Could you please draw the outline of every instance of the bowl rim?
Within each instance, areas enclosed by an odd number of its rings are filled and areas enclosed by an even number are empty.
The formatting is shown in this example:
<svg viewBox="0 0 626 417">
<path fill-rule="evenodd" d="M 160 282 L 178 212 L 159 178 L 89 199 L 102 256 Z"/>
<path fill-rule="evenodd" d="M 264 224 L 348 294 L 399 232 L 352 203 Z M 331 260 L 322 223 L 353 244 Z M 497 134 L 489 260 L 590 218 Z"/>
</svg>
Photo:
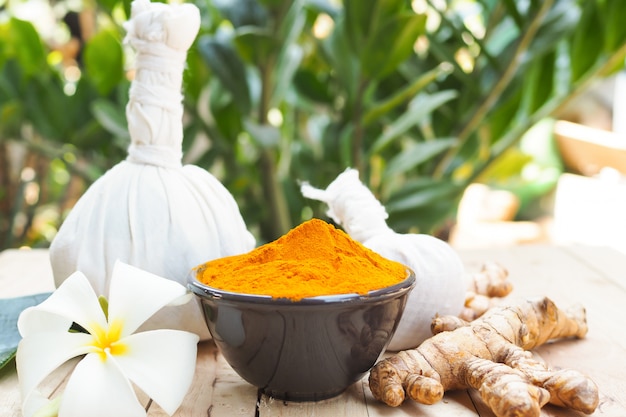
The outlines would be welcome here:
<svg viewBox="0 0 626 417">
<path fill-rule="evenodd" d="M 193 293 L 200 297 L 209 297 L 213 299 L 227 300 L 237 302 L 257 304 L 297 306 L 302 305 L 318 305 L 357 302 L 378 301 L 404 293 L 412 290 L 416 283 L 416 276 L 413 270 L 409 267 L 405 267 L 408 276 L 402 281 L 390 286 L 370 291 L 366 294 L 351 293 L 324 295 L 303 298 L 297 301 L 287 298 L 277 298 L 267 295 L 252 294 L 229 291 L 209 286 L 201 282 L 196 278 L 197 272 L 201 267 L 196 267 L 190 272 L 188 280 L 188 289 Z"/>
</svg>

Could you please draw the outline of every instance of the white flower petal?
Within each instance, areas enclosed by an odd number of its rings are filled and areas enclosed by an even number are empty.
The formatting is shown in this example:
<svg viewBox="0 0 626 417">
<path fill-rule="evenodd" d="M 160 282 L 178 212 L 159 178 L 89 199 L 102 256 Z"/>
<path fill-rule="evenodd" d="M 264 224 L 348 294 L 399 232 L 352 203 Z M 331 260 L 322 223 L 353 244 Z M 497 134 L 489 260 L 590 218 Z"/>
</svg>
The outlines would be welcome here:
<svg viewBox="0 0 626 417">
<path fill-rule="evenodd" d="M 108 355 L 104 361 L 99 354 L 88 354 L 76 367 L 67 384 L 60 407 L 59 417 L 146 417 L 146 412 L 143 406 L 139 403 L 132 386 L 117 366 L 114 359 Z"/>
<path fill-rule="evenodd" d="M 41 410 L 54 406 L 54 402 L 44 396 L 38 391 L 35 390 L 30 394 L 28 402 L 22 404 L 22 416 L 27 417 L 35 416 L 37 417 Z M 58 415 L 58 405 L 57 408 L 57 413 Z"/>
<path fill-rule="evenodd" d="M 94 324 L 101 327 L 106 327 L 106 319 L 94 291 L 86 277 L 81 272 L 75 272 L 62 283 L 49 297 L 39 305 L 25 309 L 18 318 L 18 328 L 21 335 L 25 337 L 37 332 L 62 331 L 67 331 L 73 322 L 78 323 L 90 332 Z"/>
<path fill-rule="evenodd" d="M 194 294 L 190 292 L 185 293 L 185 294 L 174 299 L 169 303 L 168 302 L 167 306 L 178 306 L 183 305 L 187 303 L 193 298 L 194 298 Z"/>
<path fill-rule="evenodd" d="M 37 411 L 30 414 L 26 414 L 24 411 L 24 415 L 33 415 L 33 417 L 58 417 L 59 408 L 62 397 L 60 396 L 55 397 L 53 400 L 49 400 L 42 396 L 45 400 L 42 406 L 35 410 Z"/>
<path fill-rule="evenodd" d="M 114 267 L 110 284 L 108 317 L 110 323 L 119 320 L 124 322 L 122 337 L 131 334 L 148 319 L 163 307 L 174 301 L 178 302 L 180 297 L 187 295 L 187 289 L 177 282 L 164 278 L 124 263 L 117 261 Z"/>
<path fill-rule="evenodd" d="M 35 410 L 41 407 L 38 395 L 35 389 L 48 375 L 66 361 L 87 352 L 89 348 L 87 344 L 93 339 L 90 335 L 82 333 L 56 332 L 43 332 L 30 335 L 21 340 L 18 346 L 16 357 L 16 363 L 20 388 L 24 410 Z"/>
<path fill-rule="evenodd" d="M 171 416 L 180 405 L 191 384 L 195 370 L 198 336 L 189 332 L 163 329 L 134 334 L 123 339 L 122 343 L 126 345 L 127 349 L 124 354 L 115 356 L 115 359 L 126 376 L 157 403 Z"/>
</svg>

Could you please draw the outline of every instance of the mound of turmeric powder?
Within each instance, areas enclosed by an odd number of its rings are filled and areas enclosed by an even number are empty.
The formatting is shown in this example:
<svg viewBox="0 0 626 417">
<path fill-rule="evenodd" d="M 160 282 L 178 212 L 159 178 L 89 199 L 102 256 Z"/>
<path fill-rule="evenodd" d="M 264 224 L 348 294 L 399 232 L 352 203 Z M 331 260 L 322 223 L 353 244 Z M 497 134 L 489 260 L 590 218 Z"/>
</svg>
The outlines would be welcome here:
<svg viewBox="0 0 626 417">
<path fill-rule="evenodd" d="M 360 294 L 394 285 L 407 278 L 407 268 L 403 264 L 386 259 L 354 240 L 343 231 L 320 219 L 312 219 L 299 225 L 277 240 L 258 247 L 245 254 L 220 258 L 203 264 L 198 267 L 197 279 L 208 286 L 232 292 L 272 296 L 274 298 L 287 298 L 295 301 L 313 296 L 356 293 Z"/>
</svg>

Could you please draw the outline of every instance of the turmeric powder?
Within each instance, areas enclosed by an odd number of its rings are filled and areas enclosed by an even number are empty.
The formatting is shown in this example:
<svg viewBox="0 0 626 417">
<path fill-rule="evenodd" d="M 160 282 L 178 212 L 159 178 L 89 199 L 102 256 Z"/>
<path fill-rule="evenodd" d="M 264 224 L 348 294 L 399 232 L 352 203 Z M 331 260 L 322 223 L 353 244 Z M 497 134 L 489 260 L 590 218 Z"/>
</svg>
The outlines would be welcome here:
<svg viewBox="0 0 626 417">
<path fill-rule="evenodd" d="M 407 268 L 401 263 L 389 260 L 368 249 L 331 224 L 319 219 L 312 219 L 303 223 L 275 241 L 263 245 L 245 254 L 226 257 L 210 261 L 197 267 L 197 276 L 198 280 L 211 287 L 233 292 L 271 296 L 275 298 L 287 298 L 295 301 L 313 296 L 356 293 L 360 294 L 394 285 L 407 278 Z"/>
</svg>

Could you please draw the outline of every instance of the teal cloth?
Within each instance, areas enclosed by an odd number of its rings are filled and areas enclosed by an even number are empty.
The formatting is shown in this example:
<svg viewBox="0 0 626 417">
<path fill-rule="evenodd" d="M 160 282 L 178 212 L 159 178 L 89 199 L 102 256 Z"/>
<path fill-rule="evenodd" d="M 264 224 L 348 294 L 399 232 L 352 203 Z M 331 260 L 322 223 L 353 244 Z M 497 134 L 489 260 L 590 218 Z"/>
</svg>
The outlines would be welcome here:
<svg viewBox="0 0 626 417">
<path fill-rule="evenodd" d="M 17 326 L 18 317 L 22 311 L 31 306 L 38 305 L 50 296 L 51 292 L 6 299 L 0 299 L 0 370 L 9 363 L 15 356 L 18 344 L 21 339 Z"/>
</svg>

